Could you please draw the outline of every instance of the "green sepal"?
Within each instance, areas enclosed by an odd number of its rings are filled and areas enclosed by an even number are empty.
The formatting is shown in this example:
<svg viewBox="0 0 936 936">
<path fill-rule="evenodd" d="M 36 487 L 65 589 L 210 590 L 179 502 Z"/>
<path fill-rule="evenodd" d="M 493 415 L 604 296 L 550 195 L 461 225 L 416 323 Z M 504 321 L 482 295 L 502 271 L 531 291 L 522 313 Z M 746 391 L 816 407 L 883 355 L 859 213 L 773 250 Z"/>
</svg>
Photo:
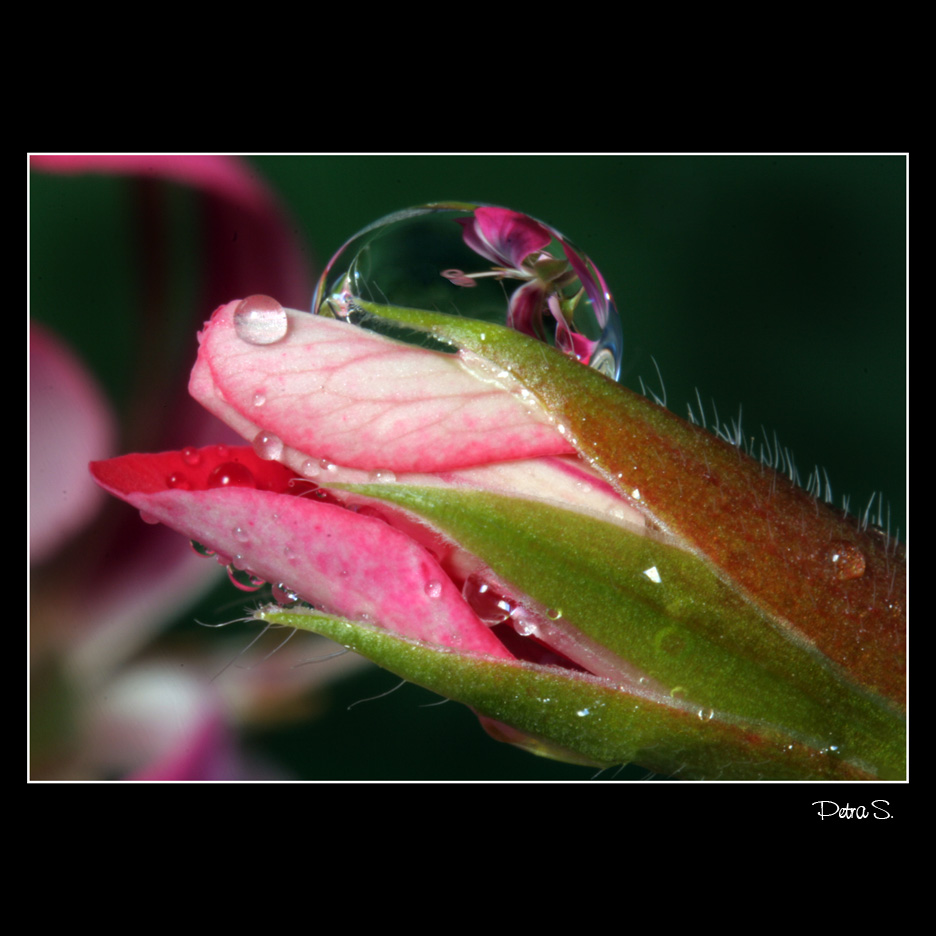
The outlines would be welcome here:
<svg viewBox="0 0 936 936">
<path fill-rule="evenodd" d="M 634 762 L 660 773 L 698 779 L 869 779 L 869 774 L 829 751 L 822 751 L 767 726 L 746 724 L 672 699 L 664 705 L 658 700 L 624 692 L 600 679 L 559 669 L 471 656 L 410 641 L 368 624 L 310 612 L 295 612 L 270 608 L 257 611 L 257 618 L 269 623 L 311 631 L 329 638 L 371 660 L 400 677 L 472 708 L 480 715 L 508 725 L 530 739 L 524 746 L 536 753 L 601 767 Z"/>
<path fill-rule="evenodd" d="M 824 504 L 775 471 L 748 456 L 741 445 L 730 444 L 536 340 L 497 325 L 420 310 L 361 303 L 370 315 L 422 330 L 459 348 L 468 350 L 500 368 L 533 395 L 586 461 L 623 495 L 639 501 L 646 515 L 711 565 L 717 575 L 755 605 L 794 643 L 814 648 L 868 692 L 888 700 L 895 712 L 906 707 L 906 565 L 903 547 Z M 835 561 L 843 554 L 853 557 L 860 572 L 845 570 Z"/>
<path fill-rule="evenodd" d="M 620 525 L 539 502 L 478 491 L 394 484 L 388 485 L 342 486 L 344 490 L 402 507 L 483 561 L 495 575 L 551 613 L 554 626 L 572 635 L 580 633 L 607 653 L 609 660 L 620 659 L 661 688 L 664 696 L 703 712 L 763 726 L 804 741 L 817 750 L 833 750 L 875 776 L 903 777 L 903 719 L 890 705 L 850 683 L 842 672 L 814 651 L 790 640 L 789 635 L 717 576 L 706 561 L 654 535 L 641 535 Z"/>
</svg>

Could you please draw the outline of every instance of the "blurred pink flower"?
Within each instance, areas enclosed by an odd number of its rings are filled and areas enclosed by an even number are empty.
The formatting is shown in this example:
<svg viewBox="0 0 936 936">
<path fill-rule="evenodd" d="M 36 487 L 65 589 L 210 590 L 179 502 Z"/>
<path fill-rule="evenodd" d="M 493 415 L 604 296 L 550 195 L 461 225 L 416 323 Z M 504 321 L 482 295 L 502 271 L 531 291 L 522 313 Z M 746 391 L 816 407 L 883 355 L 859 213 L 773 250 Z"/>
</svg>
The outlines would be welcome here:
<svg viewBox="0 0 936 936">
<path fill-rule="evenodd" d="M 115 730 L 145 700 L 152 705 L 150 724 L 166 719 L 165 699 L 157 693 L 135 691 L 136 707 L 124 708 L 125 690 L 135 682 L 127 660 L 150 644 L 160 629 L 216 580 L 217 571 L 162 527 L 140 526 L 138 519 L 102 510 L 97 490 L 87 483 L 87 461 L 114 453 L 127 442 L 117 439 L 116 420 L 101 390 L 66 344 L 44 327 L 30 324 L 30 488 L 33 777 L 90 777 L 138 771 L 140 777 L 201 778 L 238 775 L 238 756 L 227 729 L 229 703 L 203 679 L 193 678 L 181 695 L 194 703 L 176 706 L 173 731 L 148 732 L 141 727 Z M 202 295 L 191 312 L 193 322 L 202 319 L 204 304 L 242 291 L 275 291 L 303 304 L 311 293 L 311 283 L 302 252 L 275 197 L 241 160 L 210 156 L 36 156 L 31 157 L 31 169 L 55 174 L 114 174 L 194 186 L 204 217 L 206 258 Z M 161 447 L 180 439 L 195 443 L 219 436 L 213 420 L 185 394 L 186 365 L 147 373 L 123 426 L 137 445 Z M 146 281 L 136 310 L 149 320 L 138 359 L 146 364 L 172 345 L 152 341 L 170 317 L 160 304 L 161 284 Z M 176 664 L 164 665 L 166 685 L 181 686 Z M 160 231 L 145 231 L 144 242 L 158 253 Z M 63 694 L 72 700 L 58 719 L 53 701 Z M 33 307 L 30 314 L 42 318 L 43 309 Z M 128 730 L 139 743 L 127 744 Z M 146 681 L 154 685 L 152 666 Z"/>
</svg>

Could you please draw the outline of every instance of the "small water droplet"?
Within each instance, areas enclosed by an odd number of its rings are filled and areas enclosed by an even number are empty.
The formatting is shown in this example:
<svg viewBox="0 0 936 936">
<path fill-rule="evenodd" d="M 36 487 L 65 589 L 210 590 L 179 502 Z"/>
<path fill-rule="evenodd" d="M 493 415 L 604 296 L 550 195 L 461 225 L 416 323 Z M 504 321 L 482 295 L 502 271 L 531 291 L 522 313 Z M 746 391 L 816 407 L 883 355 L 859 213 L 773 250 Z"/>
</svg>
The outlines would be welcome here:
<svg viewBox="0 0 936 936">
<path fill-rule="evenodd" d="M 835 577 L 840 580 L 850 580 L 863 577 L 866 567 L 866 558 L 861 549 L 854 545 L 846 542 L 835 542 L 829 548 L 826 554 L 833 567 Z"/>
<path fill-rule="evenodd" d="M 278 460 L 282 455 L 284 449 L 284 445 L 281 439 L 272 433 L 261 431 L 253 438 L 253 447 L 256 454 L 263 460 L 272 461 Z"/>
<path fill-rule="evenodd" d="M 205 558 L 211 558 L 216 555 L 215 551 L 194 540 L 190 540 L 190 545 L 194 552 L 198 555 Z"/>
<path fill-rule="evenodd" d="M 547 616 L 551 620 L 555 621 L 561 619 L 563 615 L 561 609 L 549 608 L 546 612 Z"/>
<path fill-rule="evenodd" d="M 166 480 L 167 487 L 171 489 L 186 490 L 190 490 L 191 486 L 185 474 L 177 472 L 170 475 Z"/>
<path fill-rule="evenodd" d="M 442 592 L 442 585 L 440 581 L 432 580 L 427 583 L 425 587 L 425 592 L 428 597 L 433 598 L 439 598 Z"/>
<path fill-rule="evenodd" d="M 181 455 L 183 460 L 187 464 L 191 466 L 197 466 L 201 461 L 201 453 L 196 449 L 192 447 L 187 447 L 182 449 Z"/>
<path fill-rule="evenodd" d="M 155 525 L 161 522 L 157 517 L 143 510 L 140 510 L 140 516 L 143 521 L 148 524 Z"/>
<path fill-rule="evenodd" d="M 576 714 L 580 717 L 584 717 L 590 715 L 590 710 L 587 708 L 582 708 L 584 709 L 578 710 Z"/>
<path fill-rule="evenodd" d="M 283 583 L 279 583 L 272 586 L 272 595 L 275 602 L 282 607 L 290 607 L 295 604 L 300 600 L 299 595 L 289 587 Z"/>
<path fill-rule="evenodd" d="M 256 481 L 250 470 L 238 462 L 226 462 L 217 466 L 209 475 L 205 486 L 210 489 L 225 487 L 256 487 Z"/>
<path fill-rule="evenodd" d="M 488 626 L 493 626 L 504 622 L 509 619 L 514 608 L 510 600 L 488 584 L 477 574 L 472 574 L 466 580 L 462 589 L 463 597 L 481 621 Z"/>
<path fill-rule="evenodd" d="M 228 576 L 231 582 L 239 589 L 246 592 L 255 592 L 265 584 L 264 580 L 247 570 L 237 568 L 235 563 L 231 563 L 227 567 Z"/>
<path fill-rule="evenodd" d="M 519 635 L 527 637 L 537 635 L 539 628 L 535 621 L 528 617 L 522 608 L 516 608 L 511 615 L 511 623 L 514 629 Z"/>
<path fill-rule="evenodd" d="M 281 304 L 271 297 L 262 295 L 253 295 L 241 301 L 236 308 L 233 319 L 236 333 L 241 340 L 254 345 L 268 345 L 279 341 L 286 336 L 288 329 L 288 316 Z"/>
<path fill-rule="evenodd" d="M 653 566 L 643 571 L 643 574 L 652 581 L 656 583 L 661 583 L 661 577 L 659 572 L 656 566 Z"/>
<path fill-rule="evenodd" d="M 303 463 L 301 469 L 301 473 L 304 477 L 311 478 L 317 477 L 320 473 L 321 469 L 318 462 L 312 459 L 306 459 Z"/>
<path fill-rule="evenodd" d="M 593 263 L 556 230 L 524 214 L 498 207 L 446 202 L 404 210 L 372 223 L 347 242 L 328 264 L 318 284 L 312 306 L 313 313 L 345 319 L 359 325 L 387 333 L 393 307 L 452 311 L 463 317 L 505 325 L 550 344 L 576 360 L 583 361 L 613 379 L 618 377 L 623 344 L 621 323 L 605 281 Z M 399 335 L 400 339 L 428 347 L 433 344 L 422 335 Z"/>
<path fill-rule="evenodd" d="M 387 470 L 378 470 L 372 474 L 371 478 L 376 483 L 392 483 L 396 481 L 396 476 L 394 472 Z"/>
<path fill-rule="evenodd" d="M 266 397 L 265 393 L 261 390 L 257 390 L 254 394 L 253 399 L 253 404 L 256 408 L 264 405 L 266 401 Z"/>
<path fill-rule="evenodd" d="M 232 533 L 235 539 L 242 544 L 248 544 L 250 540 L 249 533 L 240 526 L 233 528 Z"/>
</svg>

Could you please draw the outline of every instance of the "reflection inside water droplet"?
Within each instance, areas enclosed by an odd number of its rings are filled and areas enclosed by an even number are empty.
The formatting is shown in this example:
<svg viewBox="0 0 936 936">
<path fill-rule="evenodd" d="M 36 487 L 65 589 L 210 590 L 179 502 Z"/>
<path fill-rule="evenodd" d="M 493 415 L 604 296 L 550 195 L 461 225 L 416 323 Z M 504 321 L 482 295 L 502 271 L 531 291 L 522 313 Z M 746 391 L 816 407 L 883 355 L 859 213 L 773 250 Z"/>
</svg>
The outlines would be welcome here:
<svg viewBox="0 0 936 936">
<path fill-rule="evenodd" d="M 393 324 L 393 306 L 447 313 L 504 325 L 541 340 L 617 380 L 623 343 L 620 320 L 605 281 L 590 259 L 554 229 L 526 215 L 503 208 L 447 202 L 405 210 L 376 221 L 346 243 L 327 265 L 313 297 L 312 312 L 343 319 L 415 344 L 449 350 L 422 333 Z"/>
</svg>

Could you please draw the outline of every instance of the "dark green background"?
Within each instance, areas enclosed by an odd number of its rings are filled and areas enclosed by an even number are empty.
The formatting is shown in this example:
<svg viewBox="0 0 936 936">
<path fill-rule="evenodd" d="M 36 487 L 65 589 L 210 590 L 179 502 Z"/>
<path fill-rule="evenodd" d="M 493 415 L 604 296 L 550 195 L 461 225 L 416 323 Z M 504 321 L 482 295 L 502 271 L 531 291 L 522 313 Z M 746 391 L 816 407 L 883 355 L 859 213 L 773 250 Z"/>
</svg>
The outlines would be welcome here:
<svg viewBox="0 0 936 936">
<path fill-rule="evenodd" d="M 745 434 L 759 437 L 762 426 L 792 451 L 804 479 L 815 464 L 826 468 L 837 499 L 849 493 L 853 510 L 880 489 L 891 506 L 891 526 L 906 530 L 906 433 L 905 158 L 898 156 L 823 157 L 337 156 L 333 157 L 255 157 L 251 161 L 283 201 L 316 271 L 353 232 L 383 214 L 421 202 L 455 199 L 499 204 L 528 212 L 562 231 L 597 262 L 616 298 L 625 336 L 624 382 L 638 389 L 640 375 L 660 394 L 651 354 L 660 366 L 670 407 L 682 416 L 697 387 L 708 407 L 713 398 L 723 421 L 735 416 L 743 404 Z M 55 326 L 83 355 L 118 402 L 141 363 L 129 354 L 138 326 L 134 246 L 127 236 L 135 203 L 127 180 L 89 177 L 57 178 L 35 175 L 32 184 L 32 316 Z M 339 686 L 320 720 L 250 738 L 287 761 L 296 776 L 335 778 L 587 778 L 591 771 L 543 762 L 488 740 L 467 711 L 455 705 L 418 708 L 435 697 L 410 685 L 384 700 L 346 710 L 347 703 L 392 687 L 396 678 L 378 671 Z M 192 310 L 199 266 L 199 206 L 186 190 L 172 190 L 175 246 L 170 265 L 180 361 L 192 356 L 192 325 L 212 310 Z"/>
</svg>

